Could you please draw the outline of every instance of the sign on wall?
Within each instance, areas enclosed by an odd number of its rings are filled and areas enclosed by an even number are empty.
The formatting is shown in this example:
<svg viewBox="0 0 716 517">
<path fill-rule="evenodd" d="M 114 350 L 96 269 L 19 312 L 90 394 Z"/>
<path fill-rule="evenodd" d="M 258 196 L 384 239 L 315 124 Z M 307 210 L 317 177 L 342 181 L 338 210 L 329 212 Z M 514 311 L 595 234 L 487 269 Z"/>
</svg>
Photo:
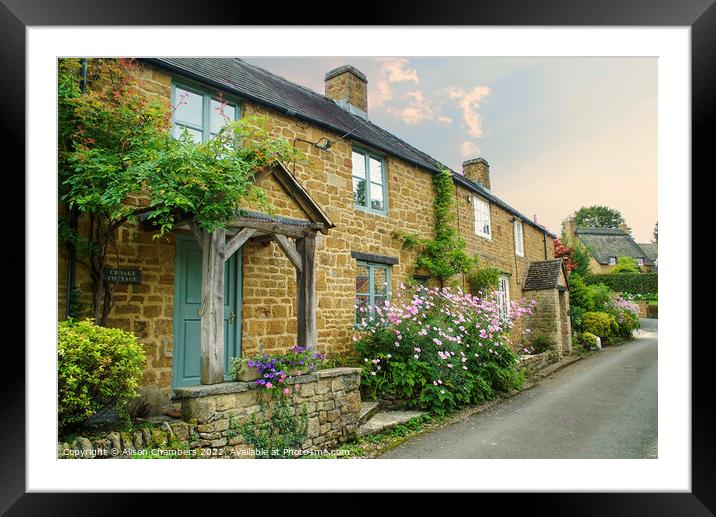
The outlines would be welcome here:
<svg viewBox="0 0 716 517">
<path fill-rule="evenodd" d="M 141 270 L 137 269 L 103 268 L 103 272 L 104 278 L 110 282 L 119 283 L 132 283 L 137 284 L 141 283 Z"/>
</svg>

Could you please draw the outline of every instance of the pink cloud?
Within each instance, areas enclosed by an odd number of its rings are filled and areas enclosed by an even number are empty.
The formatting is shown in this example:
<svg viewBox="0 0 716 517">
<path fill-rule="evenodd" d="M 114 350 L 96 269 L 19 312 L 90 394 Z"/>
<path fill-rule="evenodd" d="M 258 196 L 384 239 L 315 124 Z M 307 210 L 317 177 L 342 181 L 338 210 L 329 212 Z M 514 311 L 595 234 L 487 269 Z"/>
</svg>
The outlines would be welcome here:
<svg viewBox="0 0 716 517">
<path fill-rule="evenodd" d="M 478 156 L 480 152 L 479 147 L 474 143 L 470 141 L 463 141 L 460 145 L 460 151 L 462 158 L 470 158 Z"/>
<path fill-rule="evenodd" d="M 447 93 L 449 98 L 458 101 L 458 106 L 462 113 L 464 121 L 468 128 L 468 133 L 474 137 L 482 137 L 482 117 L 478 110 L 483 99 L 490 94 L 490 88 L 486 86 L 477 86 L 472 89 L 467 91 L 456 87 L 448 88 Z"/>
<path fill-rule="evenodd" d="M 421 91 L 412 91 L 407 93 L 402 97 L 408 100 L 407 106 L 399 108 L 388 106 L 387 111 L 401 119 L 405 124 L 415 124 L 423 120 L 431 119 L 433 116 L 433 110 L 429 102 L 425 97 Z"/>
<path fill-rule="evenodd" d="M 379 78 L 376 82 L 376 91 L 371 103 L 376 106 L 381 105 L 392 98 L 393 94 L 393 90 L 392 85 L 400 82 L 410 82 L 419 83 L 419 78 L 415 69 L 408 67 L 408 60 L 404 58 L 379 58 L 380 65 L 378 73 Z"/>
</svg>

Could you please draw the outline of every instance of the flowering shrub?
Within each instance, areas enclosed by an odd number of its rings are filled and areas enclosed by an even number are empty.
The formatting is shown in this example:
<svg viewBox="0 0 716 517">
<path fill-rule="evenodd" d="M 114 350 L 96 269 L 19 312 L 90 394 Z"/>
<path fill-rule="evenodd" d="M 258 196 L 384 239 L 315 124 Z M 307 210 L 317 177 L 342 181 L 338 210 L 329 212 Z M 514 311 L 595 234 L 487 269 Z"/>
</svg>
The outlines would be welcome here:
<svg viewBox="0 0 716 517">
<path fill-rule="evenodd" d="M 637 304 L 620 297 L 611 301 L 607 311 L 616 321 L 619 326 L 615 333 L 621 337 L 628 338 L 632 337 L 632 332 L 640 327 L 639 316 L 639 307 Z"/>
<path fill-rule="evenodd" d="M 517 357 L 507 343 L 507 336 L 517 318 L 532 312 L 532 305 L 513 302 L 505 315 L 497 304 L 450 288 L 427 288 L 420 285 L 408 290 L 401 284 L 401 291 L 382 307 L 375 307 L 375 313 L 365 317 L 354 338 L 357 352 L 363 357 L 362 385 L 375 396 L 392 395 L 407 399 L 409 404 L 441 414 L 454 407 L 494 397 L 496 391 L 506 391 L 521 385 L 523 377 L 517 366 Z"/>
</svg>

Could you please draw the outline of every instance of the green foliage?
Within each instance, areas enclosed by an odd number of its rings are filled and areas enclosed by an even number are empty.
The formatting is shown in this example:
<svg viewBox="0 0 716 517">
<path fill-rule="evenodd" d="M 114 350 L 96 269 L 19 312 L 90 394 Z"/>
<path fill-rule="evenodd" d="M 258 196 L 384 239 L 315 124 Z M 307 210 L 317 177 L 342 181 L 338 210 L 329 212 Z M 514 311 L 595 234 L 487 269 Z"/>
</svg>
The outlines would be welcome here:
<svg viewBox="0 0 716 517">
<path fill-rule="evenodd" d="M 230 422 L 230 428 L 226 436 L 234 436 L 240 433 L 245 442 L 261 453 L 256 455 L 256 459 L 291 458 L 297 457 L 291 451 L 298 451 L 307 438 L 308 421 L 306 404 L 302 405 L 298 414 L 286 395 L 279 391 L 269 391 L 271 398 L 274 402 L 268 409 L 264 400 L 260 398 L 260 408 L 259 412 L 262 418 L 260 422 L 256 419 L 256 414 L 252 414 L 250 418 L 242 423 L 238 423 L 231 417 Z"/>
<path fill-rule="evenodd" d="M 551 339 L 546 336 L 542 335 L 537 335 L 532 339 L 531 343 L 531 347 L 534 353 L 538 354 L 549 351 L 554 349 L 555 343 Z"/>
<path fill-rule="evenodd" d="M 453 225 L 455 217 L 454 185 L 451 171 L 442 168 L 438 173 L 433 175 L 433 185 L 436 193 L 433 205 L 435 217 L 435 237 L 431 239 L 422 239 L 414 235 L 409 235 L 394 232 L 393 237 L 403 239 L 403 249 L 419 247 L 421 251 L 416 261 L 417 268 L 425 269 L 443 285 L 452 277 L 460 273 L 468 273 L 474 265 L 474 259 L 468 256 L 466 252 L 466 244 Z"/>
<path fill-rule="evenodd" d="M 586 246 L 577 238 L 575 236 L 564 233 L 561 239 L 561 244 L 568 247 L 570 250 L 569 257 L 574 266 L 570 271 L 570 275 L 575 274 L 582 276 L 582 277 L 590 273 L 589 265 L 591 257 L 591 254 Z"/>
<path fill-rule="evenodd" d="M 618 323 L 613 316 L 605 312 L 585 312 L 582 316 L 582 326 L 585 332 L 587 332 L 603 338 L 608 338 L 617 333 L 619 329 Z"/>
<path fill-rule="evenodd" d="M 579 227 L 612 228 L 618 228 L 625 220 L 619 210 L 614 209 L 604 206 L 595 205 L 588 207 L 583 207 L 576 211 L 574 215 L 575 225 Z M 631 233 L 631 229 L 628 229 L 628 233 Z"/>
<path fill-rule="evenodd" d="M 652 235 L 652 239 L 651 242 L 655 244 L 658 244 L 658 220 L 655 224 Z"/>
<path fill-rule="evenodd" d="M 268 207 L 264 191 L 254 185 L 255 173 L 278 162 L 287 163 L 302 156 L 283 138 L 272 134 L 267 118 L 254 116 L 227 123 L 215 137 L 203 143 L 195 143 L 186 131 L 179 139 L 170 136 L 171 110 L 160 101 L 143 94 L 137 63 L 123 59 L 89 59 L 87 89 L 85 93 L 80 92 L 80 62 L 76 59 L 60 59 L 58 80 L 60 196 L 63 202 L 90 216 L 88 256 L 79 258 L 90 268 L 94 286 L 95 320 L 104 323 L 111 304 L 111 286 L 103 280 L 101 272 L 118 228 L 126 222 L 136 222 L 142 214 L 155 226 L 155 238 L 166 236 L 180 218 L 193 218 L 201 228 L 209 232 L 225 227 L 245 199 Z M 101 312 L 98 307 L 100 300 L 105 300 Z"/>
<path fill-rule="evenodd" d="M 583 332 L 577 336 L 577 343 L 585 350 L 596 350 L 597 348 L 598 337 L 590 332 Z"/>
<path fill-rule="evenodd" d="M 640 270 L 636 264 L 636 259 L 629 257 L 623 256 L 618 258 L 615 266 L 611 272 L 614 273 L 624 274 L 631 273 L 640 273 Z"/>
<path fill-rule="evenodd" d="M 611 273 L 607 274 L 586 275 L 584 279 L 587 284 L 595 284 L 600 283 L 605 285 L 616 292 L 635 294 L 654 294 L 658 293 L 658 273 Z"/>
<path fill-rule="evenodd" d="M 143 369 L 146 365 L 145 352 L 132 333 L 121 330 L 96 326 L 90 320 L 78 321 L 68 319 L 58 324 L 58 415 L 60 431 L 64 432 L 85 422 L 91 417 L 100 412 L 119 407 L 138 395 L 139 385 Z"/>
<path fill-rule="evenodd" d="M 490 267 L 481 268 L 476 264 L 467 274 L 467 279 L 470 291 L 474 295 L 481 293 L 485 294 L 490 293 L 497 289 L 501 272 L 498 268 Z"/>
<path fill-rule="evenodd" d="M 605 309 L 608 305 L 611 299 L 612 294 L 609 288 L 603 284 L 598 284 L 588 285 L 581 276 L 577 274 L 573 274 L 570 278 L 570 305 L 586 311 L 600 311 Z"/>
</svg>

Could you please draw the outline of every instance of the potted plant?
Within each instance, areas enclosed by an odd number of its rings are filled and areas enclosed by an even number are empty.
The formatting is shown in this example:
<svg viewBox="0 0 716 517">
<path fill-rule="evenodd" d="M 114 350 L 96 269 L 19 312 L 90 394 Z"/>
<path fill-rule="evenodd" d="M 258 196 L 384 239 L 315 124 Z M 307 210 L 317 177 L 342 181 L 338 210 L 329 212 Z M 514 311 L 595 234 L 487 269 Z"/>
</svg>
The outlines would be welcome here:
<svg viewBox="0 0 716 517">
<path fill-rule="evenodd" d="M 323 359 L 323 355 L 317 352 L 308 350 L 304 347 L 300 345 L 296 345 L 287 352 L 281 356 L 280 361 L 282 368 L 288 376 L 295 376 L 307 374 L 312 372 L 319 368 L 322 364 Z"/>
<path fill-rule="evenodd" d="M 245 357 L 233 357 L 231 363 L 229 372 L 232 377 L 238 381 L 249 382 L 255 381 L 262 377 L 259 369 L 258 364 L 255 360 Z"/>
</svg>

